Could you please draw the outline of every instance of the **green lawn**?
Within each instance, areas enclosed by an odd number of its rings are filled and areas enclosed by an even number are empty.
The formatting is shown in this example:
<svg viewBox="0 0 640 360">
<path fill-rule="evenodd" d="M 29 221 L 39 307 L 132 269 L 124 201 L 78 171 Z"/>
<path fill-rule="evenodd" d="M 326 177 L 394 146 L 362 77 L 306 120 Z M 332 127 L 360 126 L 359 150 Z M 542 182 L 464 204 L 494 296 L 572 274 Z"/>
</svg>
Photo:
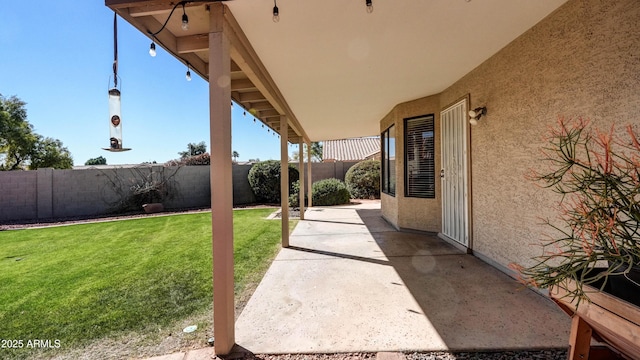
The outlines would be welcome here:
<svg viewBox="0 0 640 360">
<path fill-rule="evenodd" d="M 0 339 L 58 339 L 65 349 L 84 345 L 93 340 L 123 333 L 163 326 L 209 308 L 212 299 L 211 213 L 198 213 L 89 224 L 0 232 Z M 274 209 L 235 210 L 234 215 L 236 293 L 241 292 L 248 282 L 259 281 L 279 248 L 280 238 L 280 221 L 264 220 Z M 10 351 L 16 357 L 29 353 Z M 0 349 L 0 359 L 4 353 L 7 349 Z"/>
</svg>

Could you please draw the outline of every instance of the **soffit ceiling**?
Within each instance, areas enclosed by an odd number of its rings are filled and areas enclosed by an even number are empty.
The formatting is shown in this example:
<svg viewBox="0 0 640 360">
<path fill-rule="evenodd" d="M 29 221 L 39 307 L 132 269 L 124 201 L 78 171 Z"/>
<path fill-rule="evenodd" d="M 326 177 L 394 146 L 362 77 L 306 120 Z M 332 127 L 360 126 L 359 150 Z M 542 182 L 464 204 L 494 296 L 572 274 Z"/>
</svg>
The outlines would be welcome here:
<svg viewBox="0 0 640 360">
<path fill-rule="evenodd" d="M 374 12 L 367 13 L 364 0 L 325 0 L 321 1 L 277 0 L 281 20 L 275 24 L 272 19 L 273 0 L 232 0 L 225 3 L 286 104 L 275 105 L 273 98 L 250 102 L 256 90 L 265 92 L 264 86 L 253 86 L 256 81 L 232 57 L 232 97 L 278 132 L 276 117 L 286 112 L 294 121 L 290 137 L 300 136 L 316 141 L 375 135 L 379 134 L 379 122 L 396 104 L 441 92 L 559 7 L 565 0 L 373 0 Z M 199 2 L 186 5 L 191 29 L 187 31 L 180 30 L 181 7 L 176 11 L 163 34 L 158 35 L 181 61 L 189 61 L 200 75 L 206 75 L 207 48 L 208 16 L 205 3 Z M 150 29 L 154 32 L 166 18 L 174 3 L 167 1 L 106 0 L 107 5 L 118 10 L 121 15 L 144 33 Z M 188 45 L 175 39 L 190 37 Z M 241 94 L 253 94 L 242 101 Z M 197 47 L 197 37 L 203 38 Z"/>
</svg>

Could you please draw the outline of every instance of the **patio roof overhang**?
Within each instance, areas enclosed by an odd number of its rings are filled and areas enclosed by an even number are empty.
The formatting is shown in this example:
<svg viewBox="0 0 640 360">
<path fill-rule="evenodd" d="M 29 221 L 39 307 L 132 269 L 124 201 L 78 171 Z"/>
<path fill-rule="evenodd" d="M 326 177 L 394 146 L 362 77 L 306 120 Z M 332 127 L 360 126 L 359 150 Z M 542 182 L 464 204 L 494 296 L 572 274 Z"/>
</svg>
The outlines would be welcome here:
<svg viewBox="0 0 640 360">
<path fill-rule="evenodd" d="M 375 135 L 379 134 L 379 122 L 396 104 L 441 92 L 560 6 L 567 0 L 522 1 L 500 0 L 435 0 L 373 1 L 374 12 L 367 13 L 364 1 L 325 0 L 312 6 L 307 2 L 294 0 L 279 0 L 280 22 L 272 22 L 273 0 L 233 0 L 222 3 L 232 12 L 225 14 L 231 30 L 231 84 L 232 98 L 278 133 L 280 115 L 286 115 L 289 123 L 289 141 L 296 143 L 301 136 L 306 142 Z M 157 35 L 158 44 L 184 63 L 189 63 L 196 73 L 208 80 L 208 59 L 209 5 L 218 1 L 195 0 L 185 4 L 189 19 L 189 30 L 181 29 L 182 7 L 177 8 L 164 30 Z M 147 36 L 159 30 L 178 0 L 105 0 L 107 5 Z"/>
</svg>

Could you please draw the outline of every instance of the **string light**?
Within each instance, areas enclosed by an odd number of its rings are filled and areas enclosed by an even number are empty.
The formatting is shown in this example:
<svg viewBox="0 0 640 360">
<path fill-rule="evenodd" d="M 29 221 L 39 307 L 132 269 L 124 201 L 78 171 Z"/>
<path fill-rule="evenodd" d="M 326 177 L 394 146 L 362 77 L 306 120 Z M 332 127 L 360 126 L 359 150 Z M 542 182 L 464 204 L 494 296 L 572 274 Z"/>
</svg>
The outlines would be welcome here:
<svg viewBox="0 0 640 360">
<path fill-rule="evenodd" d="M 273 22 L 278 23 L 280 19 L 279 14 L 279 9 L 277 6 L 276 0 L 274 0 L 273 15 Z"/>
<path fill-rule="evenodd" d="M 150 46 L 149 52 L 150 56 L 155 57 L 156 55 L 156 46 L 154 42 L 152 42 Z"/>
<path fill-rule="evenodd" d="M 367 13 L 372 13 L 373 11 L 373 9 L 372 0 L 364 0 L 366 1 L 366 5 L 367 9 L 366 8 Z"/>
<path fill-rule="evenodd" d="M 187 62 L 187 66 L 186 79 L 187 81 L 191 81 L 190 65 L 191 64 Z"/>
<path fill-rule="evenodd" d="M 189 28 L 189 22 L 188 17 L 186 13 L 185 6 L 185 2 L 182 2 L 183 13 L 182 18 L 182 23 L 181 27 L 183 31 L 187 31 Z"/>
<path fill-rule="evenodd" d="M 183 31 L 188 29 L 188 18 L 185 9 L 185 4 L 189 1 L 182 1 L 175 4 L 166 20 L 162 26 L 159 30 L 153 33 L 149 30 L 148 33 L 152 39 L 157 40 L 155 36 L 164 30 L 176 8 L 179 6 L 183 6 L 182 27 Z M 156 57 L 156 50 L 155 41 L 151 42 L 149 53 L 152 57 Z"/>
</svg>

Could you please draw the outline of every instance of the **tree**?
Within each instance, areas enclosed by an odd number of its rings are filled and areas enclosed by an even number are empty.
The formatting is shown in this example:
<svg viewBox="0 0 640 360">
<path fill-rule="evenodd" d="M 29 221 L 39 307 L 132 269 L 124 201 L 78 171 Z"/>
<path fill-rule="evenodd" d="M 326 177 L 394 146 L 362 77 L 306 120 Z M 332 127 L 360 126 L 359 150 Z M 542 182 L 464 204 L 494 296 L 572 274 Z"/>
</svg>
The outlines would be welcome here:
<svg viewBox="0 0 640 360">
<path fill-rule="evenodd" d="M 27 115 L 25 107 L 26 103 L 14 96 L 9 98 L 3 97 L 0 93 L 0 170 L 12 170 L 21 169 L 26 161 L 29 159 L 29 155 L 38 137 L 33 132 L 33 126 L 27 120 Z"/>
<path fill-rule="evenodd" d="M 203 140 L 202 142 L 195 144 L 197 143 L 188 143 L 186 152 L 184 151 L 178 153 L 181 157 L 183 159 L 193 156 L 201 155 L 207 152 L 207 148 L 206 144 Z"/>
<path fill-rule="evenodd" d="M 312 142 L 311 145 L 311 152 L 312 162 L 315 158 L 315 161 L 321 162 L 322 161 L 323 153 L 323 144 L 320 142 Z"/>
<path fill-rule="evenodd" d="M 107 161 L 105 157 L 99 156 L 100 157 L 92 158 L 90 159 L 85 162 L 85 165 L 107 165 Z"/>
<path fill-rule="evenodd" d="M 72 169 L 73 165 L 73 160 L 70 153 L 60 140 L 38 135 L 38 140 L 35 145 L 30 157 L 31 157 L 29 167 L 30 170 L 35 170 L 39 168 Z"/>
<path fill-rule="evenodd" d="M 321 142 L 312 142 L 311 145 L 311 155 L 312 161 L 319 162 L 323 161 L 322 160 L 322 152 L 323 146 Z M 299 160 L 299 153 L 298 151 L 294 151 L 292 155 L 292 160 L 296 161 Z M 307 152 L 309 151 L 309 147 L 305 146 L 304 149 L 304 156 L 303 161 L 307 162 Z"/>
<path fill-rule="evenodd" d="M 238 152 L 234 150 L 232 153 L 232 155 L 234 163 L 237 162 L 237 158 L 239 157 L 239 153 Z"/>
<path fill-rule="evenodd" d="M 65 148 L 60 140 L 44 137 L 33 132 L 33 127 L 27 120 L 26 103 L 15 96 L 7 98 L 0 94 L 0 170 L 35 169 L 42 167 L 51 167 L 61 169 L 72 168 L 73 160 L 67 148 Z"/>
</svg>

